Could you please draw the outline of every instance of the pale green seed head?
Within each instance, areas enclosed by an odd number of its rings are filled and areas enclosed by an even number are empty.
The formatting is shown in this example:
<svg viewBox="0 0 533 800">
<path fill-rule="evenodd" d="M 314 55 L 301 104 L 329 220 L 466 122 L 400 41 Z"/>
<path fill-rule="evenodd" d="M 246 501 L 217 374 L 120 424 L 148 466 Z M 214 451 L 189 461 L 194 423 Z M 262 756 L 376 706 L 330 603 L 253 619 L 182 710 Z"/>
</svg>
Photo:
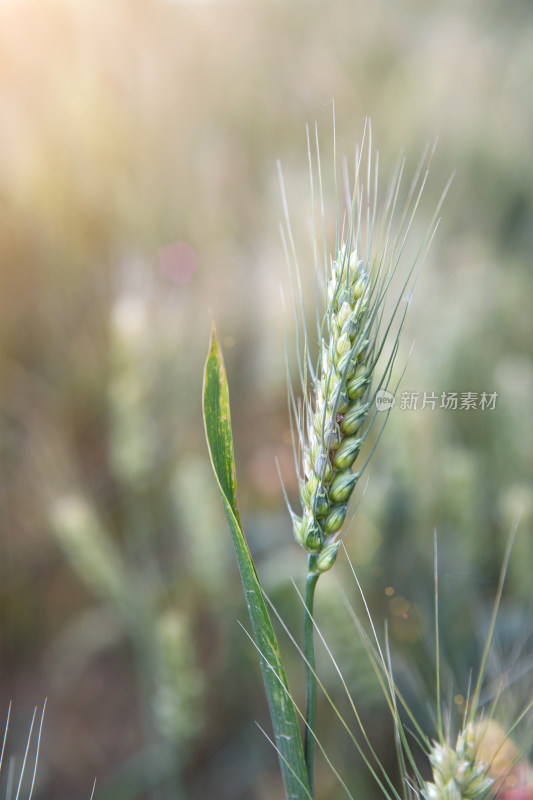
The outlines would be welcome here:
<svg viewBox="0 0 533 800">
<path fill-rule="evenodd" d="M 358 151 L 353 190 L 344 207 L 335 183 L 337 222 L 333 242 L 328 241 L 328 226 L 324 216 L 316 228 L 314 241 L 316 302 L 310 310 L 304 300 L 303 281 L 287 210 L 285 244 L 294 287 L 298 346 L 298 387 L 291 382 L 290 393 L 294 448 L 302 506 L 302 531 L 295 527 L 297 539 L 311 552 L 321 552 L 331 532 L 338 533 L 346 517 L 346 507 L 357 481 L 351 471 L 377 414 L 372 412 L 373 388 L 387 391 L 390 385 L 394 360 L 407 306 L 401 298 L 410 294 L 420 258 L 424 256 L 434 231 L 436 217 L 421 244 L 413 248 L 405 247 L 428 171 L 419 169 L 414 181 L 405 193 L 406 207 L 401 208 L 399 185 L 403 171 L 403 165 L 396 170 L 387 195 L 381 207 L 374 195 L 378 182 L 377 166 L 368 137 L 365 147 Z M 319 190 L 320 203 L 314 208 L 326 209 L 324 188 L 317 143 L 316 162 L 309 151 L 312 185 Z M 418 253 L 395 289 L 394 277 L 402 260 L 410 252 Z M 317 350 L 318 356 L 316 363 L 310 354 Z M 313 316 L 317 327 L 309 323 Z M 357 475 L 366 467 L 366 460 Z"/>
<path fill-rule="evenodd" d="M 478 748 L 478 740 L 474 726 L 469 723 L 459 734 L 455 748 L 444 742 L 434 742 L 429 755 L 433 773 L 433 780 L 425 784 L 423 793 L 427 800 L 483 800 L 489 795 L 494 782 L 487 774 L 487 765 L 478 760 L 477 752 Z"/>
</svg>

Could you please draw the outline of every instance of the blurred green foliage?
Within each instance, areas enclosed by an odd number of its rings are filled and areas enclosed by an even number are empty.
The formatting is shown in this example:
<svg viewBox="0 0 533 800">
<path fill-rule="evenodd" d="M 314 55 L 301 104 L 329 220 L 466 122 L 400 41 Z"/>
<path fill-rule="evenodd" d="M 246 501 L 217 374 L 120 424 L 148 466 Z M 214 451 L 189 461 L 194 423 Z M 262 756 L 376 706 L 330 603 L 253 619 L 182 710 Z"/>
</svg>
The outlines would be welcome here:
<svg viewBox="0 0 533 800">
<path fill-rule="evenodd" d="M 377 621 L 389 616 L 391 641 L 408 663 L 418 664 L 430 696 L 434 527 L 439 535 L 443 653 L 462 690 L 477 656 L 505 543 L 517 512 L 523 513 L 501 619 L 501 641 L 526 642 L 533 558 L 532 298 L 533 196 L 533 18 L 529 2 L 340 0 L 229 0 L 225 2 L 6 0 L 0 6 L 0 498 L 2 527 L 0 569 L 0 700 L 26 715 L 49 696 L 37 797 L 88 798 L 95 774 L 101 798 L 279 798 L 276 758 L 251 721 L 267 718 L 254 653 L 234 620 L 245 618 L 231 547 L 208 467 L 200 413 L 201 375 L 212 314 L 218 319 L 229 377 L 243 522 L 263 580 L 294 630 L 299 631 L 300 607 L 288 580 L 305 576 L 302 555 L 292 542 L 274 458 L 293 493 L 283 357 L 283 315 L 278 286 L 289 288 L 277 226 L 282 213 L 275 162 L 281 159 L 298 243 L 305 254 L 309 208 L 305 124 L 318 121 L 324 163 L 332 163 L 331 98 L 335 98 L 338 151 L 349 155 L 370 114 L 384 178 L 401 147 L 413 165 L 427 141 L 440 137 L 422 213 L 429 219 L 446 179 L 456 170 L 437 237 L 418 284 L 408 320 L 404 358 L 416 338 L 401 390 L 499 392 L 495 411 L 394 411 L 369 473 L 370 481 L 347 541 Z M 386 743 L 386 720 L 365 668 L 354 667 L 361 647 L 324 581 L 321 626 L 339 651 L 377 739 Z M 357 783 L 348 745 L 336 743 L 335 725 L 323 708 L 324 734 L 330 750 L 346 755 L 347 781 Z M 288 665 L 290 683 L 300 697 L 301 663 L 297 656 Z M 324 770 L 317 796 L 336 797 L 336 790 Z M 347 574 L 341 583 L 357 605 L 354 583 Z"/>
</svg>

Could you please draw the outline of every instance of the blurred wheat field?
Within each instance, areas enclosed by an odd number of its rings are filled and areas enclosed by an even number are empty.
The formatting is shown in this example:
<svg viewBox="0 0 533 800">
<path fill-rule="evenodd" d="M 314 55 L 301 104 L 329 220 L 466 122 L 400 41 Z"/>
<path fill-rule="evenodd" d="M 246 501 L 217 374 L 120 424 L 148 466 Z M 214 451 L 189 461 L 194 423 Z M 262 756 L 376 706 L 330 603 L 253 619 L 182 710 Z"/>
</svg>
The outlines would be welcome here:
<svg viewBox="0 0 533 800">
<path fill-rule="evenodd" d="M 337 151 L 350 157 L 370 115 L 384 181 L 400 150 L 413 165 L 427 143 L 439 139 L 420 224 L 428 220 L 450 174 L 456 171 L 436 240 L 418 282 L 408 319 L 403 360 L 416 340 L 400 389 L 410 393 L 498 393 L 495 410 L 395 409 L 375 457 L 349 548 L 377 619 L 389 618 L 391 639 L 405 663 L 424 674 L 431 628 L 433 528 L 439 532 L 443 650 L 449 672 L 462 682 L 476 660 L 508 534 L 517 511 L 523 512 L 498 633 L 502 656 L 530 639 L 533 496 L 531 254 L 533 246 L 533 14 L 529 2 L 472 2 L 265 0 L 184 3 L 168 0 L 4 0 L 0 5 L 0 720 L 13 702 L 9 747 L 21 757 L 33 709 L 48 698 L 35 798 L 88 798 L 97 775 L 96 798 L 205 798 L 265 800 L 281 796 L 275 756 L 252 722 L 266 717 L 254 655 L 236 621 L 244 616 L 231 548 L 208 466 L 200 409 L 202 367 L 212 316 L 216 317 L 230 377 L 240 501 L 252 551 L 271 596 L 297 630 L 299 607 L 288 579 L 302 580 L 304 571 L 285 510 L 275 458 L 293 492 L 283 356 L 284 318 L 279 289 L 289 290 L 278 224 L 283 214 L 275 161 L 281 160 L 296 235 L 306 252 L 309 211 L 305 125 L 317 122 L 326 173 L 332 160 L 332 97 L 335 101 Z M 324 620 L 332 621 L 331 641 L 349 669 L 361 646 L 340 606 L 334 580 L 321 587 Z M 364 696 L 368 723 L 388 759 L 389 733 L 372 677 L 353 670 L 354 693 Z M 353 785 L 368 793 L 366 777 L 355 772 L 351 753 L 323 708 L 325 735 Z M 323 776 L 317 797 L 336 798 L 339 790 Z M 288 675 L 298 695 L 299 661 L 295 654 Z M 532 695 L 528 670 L 514 690 Z"/>
</svg>

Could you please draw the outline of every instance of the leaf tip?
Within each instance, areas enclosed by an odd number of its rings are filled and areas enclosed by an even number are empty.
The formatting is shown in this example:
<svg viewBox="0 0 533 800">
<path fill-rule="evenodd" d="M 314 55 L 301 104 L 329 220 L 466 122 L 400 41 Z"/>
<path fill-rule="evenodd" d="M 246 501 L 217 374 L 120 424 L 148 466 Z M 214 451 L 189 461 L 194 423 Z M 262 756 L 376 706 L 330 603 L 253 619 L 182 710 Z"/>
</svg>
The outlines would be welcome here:
<svg viewBox="0 0 533 800">
<path fill-rule="evenodd" d="M 216 321 L 214 317 L 211 323 L 211 327 L 209 345 L 209 351 L 210 355 L 214 350 L 219 350 L 219 342 L 217 330 Z"/>
</svg>

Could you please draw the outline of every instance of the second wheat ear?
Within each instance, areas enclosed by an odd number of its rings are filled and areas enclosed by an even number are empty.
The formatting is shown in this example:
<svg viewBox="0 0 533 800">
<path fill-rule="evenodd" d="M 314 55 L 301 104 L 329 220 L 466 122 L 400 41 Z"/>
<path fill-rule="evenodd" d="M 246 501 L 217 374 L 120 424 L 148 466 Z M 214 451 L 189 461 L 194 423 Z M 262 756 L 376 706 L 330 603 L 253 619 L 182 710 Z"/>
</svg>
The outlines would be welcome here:
<svg viewBox="0 0 533 800">
<path fill-rule="evenodd" d="M 371 127 L 367 123 L 361 147 L 357 147 L 352 179 L 345 169 L 346 200 L 342 210 L 338 191 L 336 159 L 334 155 L 334 185 L 336 218 L 334 246 L 328 242 L 319 143 L 316 134 L 313 154 L 308 134 L 308 149 L 312 204 L 318 195 L 319 211 L 314 243 L 314 280 L 317 293 L 315 305 L 318 358 L 315 364 L 309 352 L 314 349 L 308 328 L 302 287 L 304 280 L 294 244 L 283 180 L 280 173 L 286 223 L 284 238 L 294 294 L 297 330 L 299 387 L 289 378 L 289 404 L 301 510 L 298 514 L 288 502 L 295 539 L 308 553 L 308 573 L 306 583 L 304 629 L 307 698 L 304 748 L 309 782 L 313 795 L 316 703 L 313 606 L 318 577 L 332 567 L 350 523 L 349 503 L 357 483 L 371 458 L 376 441 L 359 467 L 358 459 L 374 422 L 379 418 L 378 440 L 389 413 L 379 414 L 375 396 L 390 389 L 400 338 L 417 274 L 438 225 L 438 215 L 447 187 L 419 245 L 406 247 L 428 175 L 433 151 L 423 157 L 403 200 L 401 187 L 405 164 L 402 158 L 393 173 L 382 204 L 378 203 L 379 159 L 372 149 Z"/>
</svg>

